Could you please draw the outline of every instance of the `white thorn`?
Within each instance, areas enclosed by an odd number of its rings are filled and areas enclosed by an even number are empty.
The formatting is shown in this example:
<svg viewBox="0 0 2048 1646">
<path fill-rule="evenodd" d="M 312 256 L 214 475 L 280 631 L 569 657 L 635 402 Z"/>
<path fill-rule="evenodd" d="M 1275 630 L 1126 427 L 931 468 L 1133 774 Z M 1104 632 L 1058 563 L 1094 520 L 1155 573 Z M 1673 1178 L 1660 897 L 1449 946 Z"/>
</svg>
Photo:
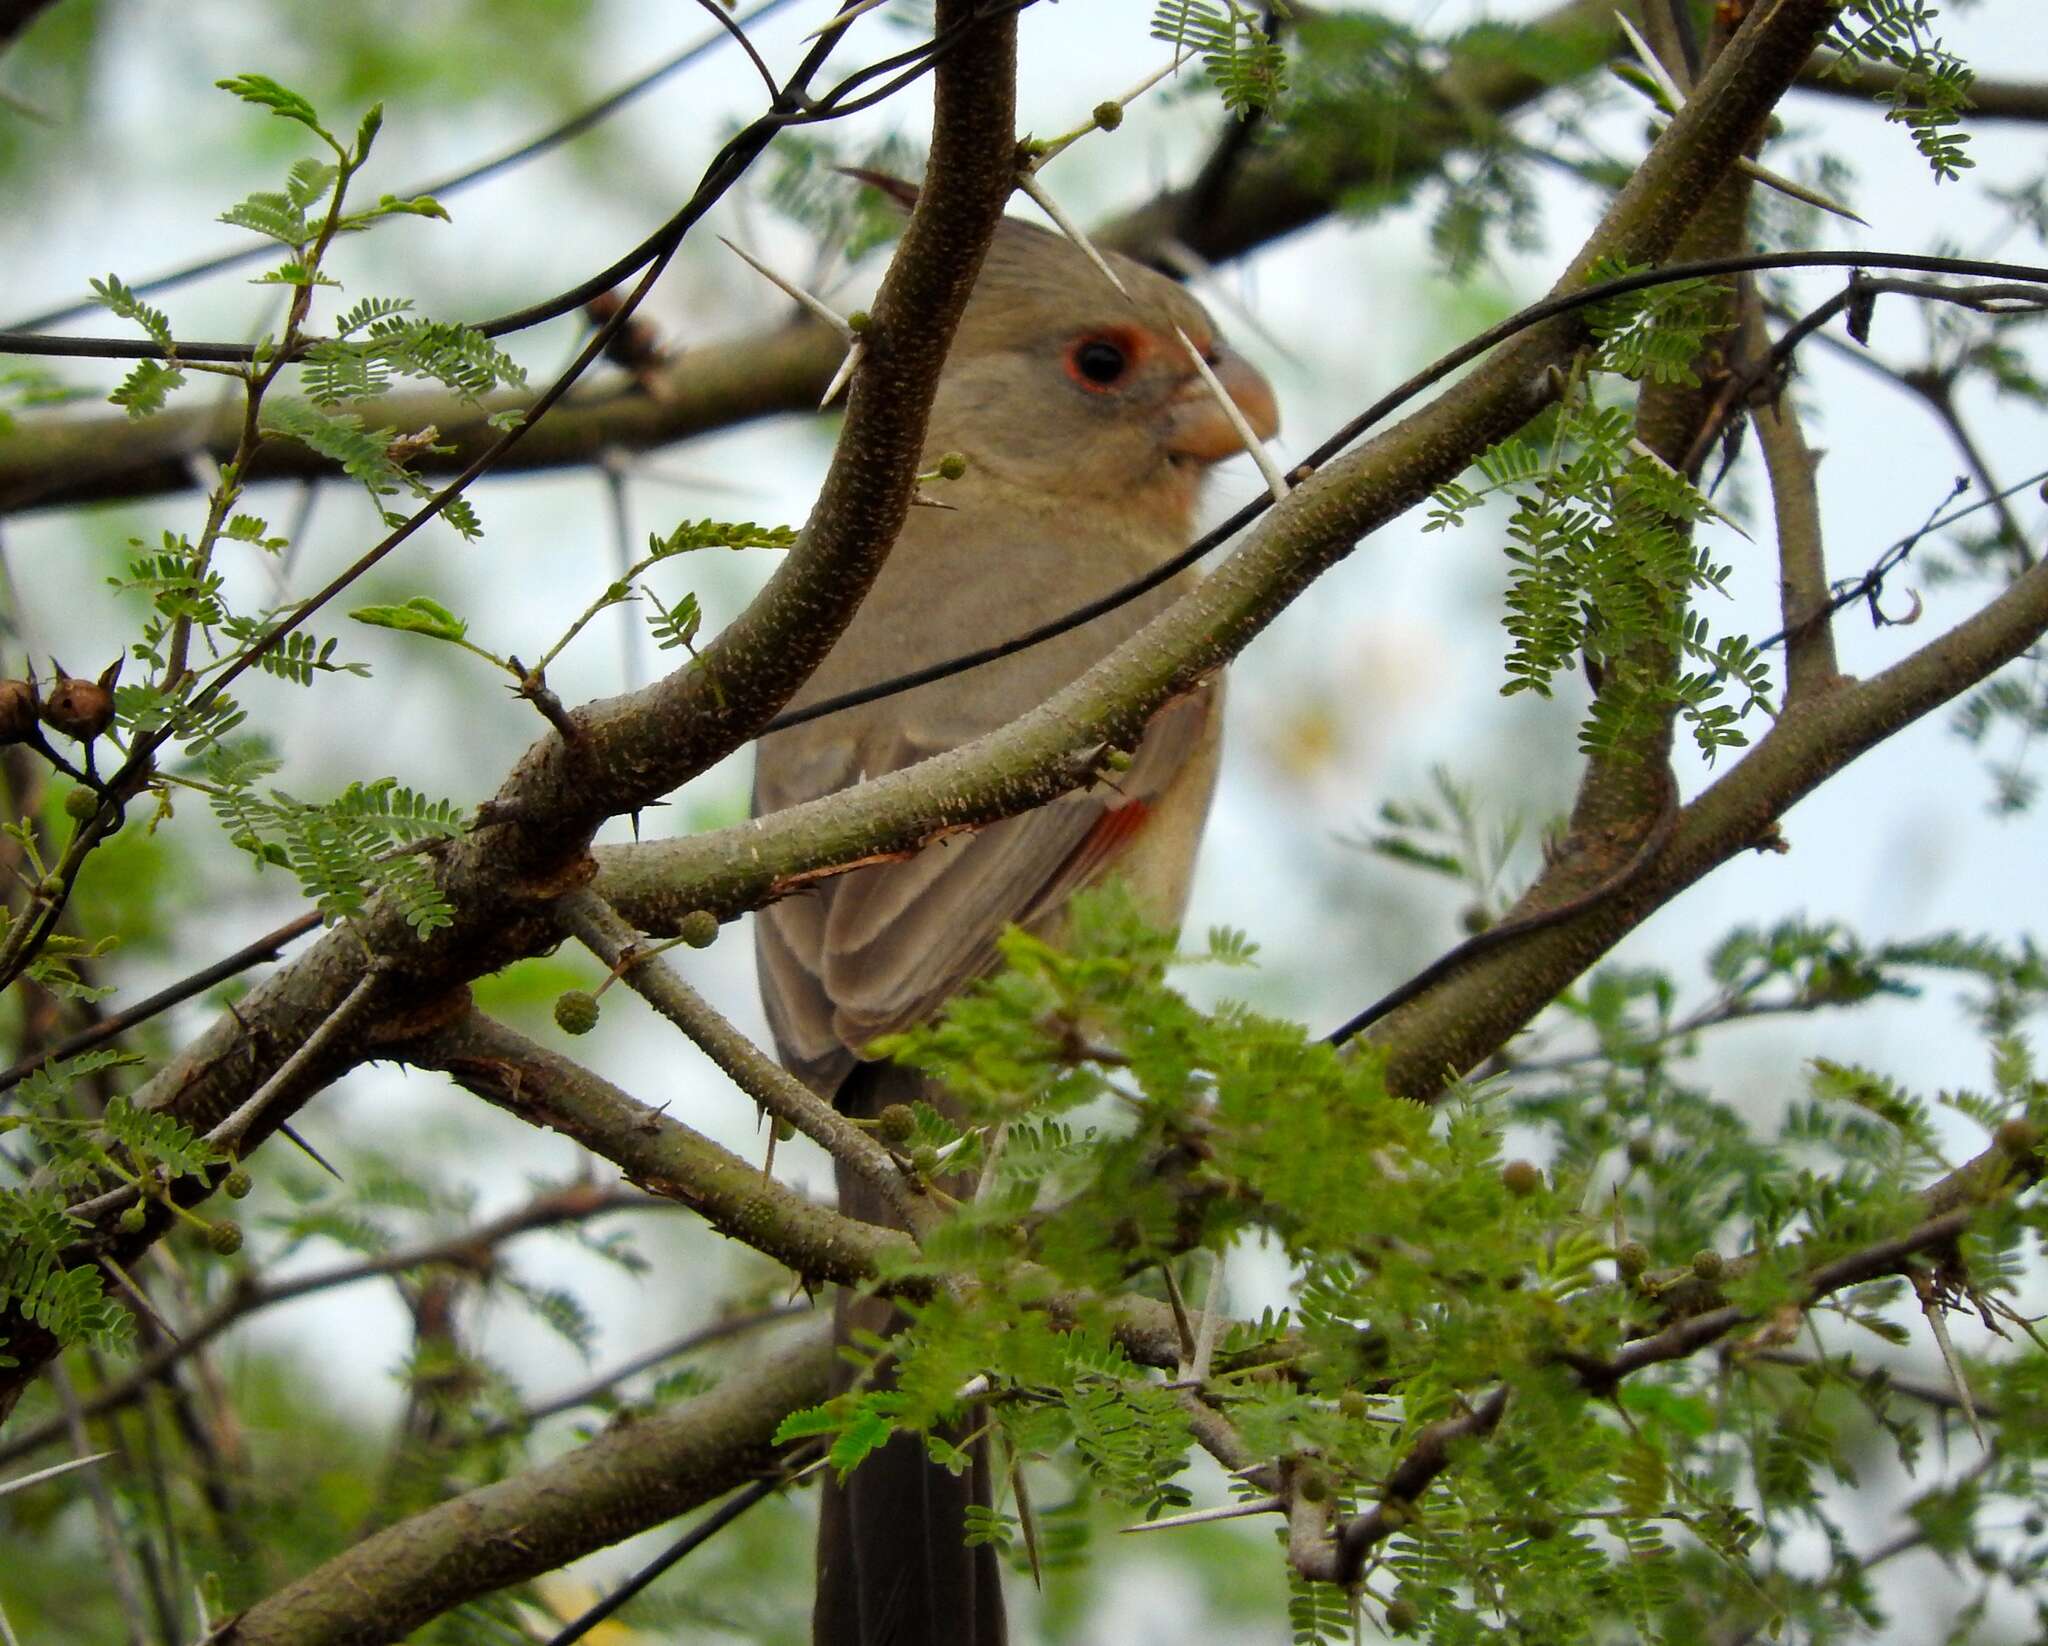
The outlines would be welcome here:
<svg viewBox="0 0 2048 1646">
<path fill-rule="evenodd" d="M 1687 101 L 1686 95 L 1673 78 L 1644 38 L 1624 15 L 1617 11 L 1615 18 L 1631 45 L 1640 63 L 1667 100 L 1667 112 L 1676 113 Z"/>
<path fill-rule="evenodd" d="M 764 263 L 724 236 L 719 236 L 721 242 L 764 277 L 817 317 L 833 328 L 850 345 L 857 344 L 857 335 L 848 320 L 818 298 L 791 283 Z"/>
<path fill-rule="evenodd" d="M 1300 356 L 1259 320 L 1250 307 L 1231 290 L 1215 266 L 1179 239 L 1166 239 L 1154 248 L 1156 255 L 1190 283 L 1201 282 L 1213 302 L 1224 309 L 1251 334 L 1291 365 L 1300 366 Z"/>
<path fill-rule="evenodd" d="M 864 344 L 856 336 L 821 398 L 819 405 L 821 410 L 829 406 L 838 396 L 849 382 L 863 356 Z"/>
<path fill-rule="evenodd" d="M 1672 476 L 1681 480 L 1685 478 L 1639 437 L 1632 437 L 1625 448 Z M 1747 542 L 1754 542 L 1752 536 L 1735 521 L 1716 507 L 1700 493 L 1701 503 L 1709 517 L 1733 530 Z"/>
<path fill-rule="evenodd" d="M 0 1496 L 4 1496 L 91 1465 L 113 1455 L 111 1451 L 77 1458 L 0 1483 Z"/>
<path fill-rule="evenodd" d="M 1056 203 L 1028 171 L 1020 173 L 1017 186 L 1042 209 L 1066 237 L 1076 245 L 1120 294 L 1128 298 L 1129 294 L 1122 281 L 1083 232 Z"/>
<path fill-rule="evenodd" d="M 1158 1531 L 1278 1511 L 1285 1507 L 1281 1497 L 1272 1496 L 1210 1509 L 1193 1511 L 1126 1526 L 1120 1529 L 1124 1534 Z"/>
<path fill-rule="evenodd" d="M 1276 503 L 1285 502 L 1289 494 L 1287 481 L 1240 409 L 1217 378 L 1202 355 L 1181 327 L 1176 326 L 1176 331 L 1198 374 L 1218 403 L 1247 452 L 1261 472 Z"/>
<path fill-rule="evenodd" d="M 825 24 L 804 36 L 806 40 L 820 38 L 831 32 L 848 27 L 855 21 L 884 4 L 887 0 L 855 0 L 857 1 Z"/>
</svg>

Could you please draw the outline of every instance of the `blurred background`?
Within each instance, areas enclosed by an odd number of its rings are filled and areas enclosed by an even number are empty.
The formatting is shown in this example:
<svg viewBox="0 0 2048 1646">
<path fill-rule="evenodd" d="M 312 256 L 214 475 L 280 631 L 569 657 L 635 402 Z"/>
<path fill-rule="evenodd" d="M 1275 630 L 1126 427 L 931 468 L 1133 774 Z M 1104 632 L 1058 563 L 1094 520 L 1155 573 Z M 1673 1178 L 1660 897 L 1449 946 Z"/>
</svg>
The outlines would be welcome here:
<svg viewBox="0 0 2048 1646">
<path fill-rule="evenodd" d="M 132 282 L 238 242 L 214 216 L 307 151 L 298 131 L 209 88 L 224 75 L 255 69 L 307 93 L 339 130 L 377 99 L 387 111 L 367 190 L 401 192 L 535 134 L 711 28 L 699 9 L 634 0 L 362 0 L 357 4 L 63 0 L 0 60 L 0 322 L 57 307 L 111 269 Z M 1500 517 L 1425 536 L 1420 511 L 1366 542 L 1254 645 L 1231 674 L 1227 763 L 1189 922 L 1245 928 L 1262 949 L 1257 972 L 1187 978 L 1326 1030 L 1455 943 L 1475 894 L 1369 850 L 1387 802 L 1446 807 L 1443 780 L 1470 794 L 1482 857 L 1499 840 L 1499 902 L 1526 881 L 1576 779 L 1577 690 L 1503 698 Z M 1337 215 L 1199 280 L 1196 287 L 1280 393 L 1285 462 L 1416 368 L 1547 288 L 1605 201 L 1563 158 L 1632 160 L 1645 146 L 1645 105 L 1611 80 L 1592 103 L 1555 98 L 1516 120 L 1525 204 L 1467 267 L 1445 257 L 1454 192 L 1434 184 L 1368 215 Z M 1936 714 L 1799 806 L 1785 827 L 1790 852 L 1745 857 L 1656 917 L 1612 958 L 1666 968 L 1706 1001 L 1703 955 L 1732 928 L 1799 914 L 1877 943 L 1951 929 L 2016 942 L 2048 923 L 2039 819 L 2002 813 L 1992 763 L 2026 765 L 2021 747 L 1966 748 Z M 801 523 L 832 448 L 833 417 L 779 418 L 590 469 L 492 479 L 472 493 L 487 536 L 468 545 L 437 523 L 390 560 L 348 604 L 433 595 L 496 652 L 535 656 L 647 540 L 692 517 Z M 446 200 L 453 226 L 403 219 L 338 251 L 347 298 L 405 292 L 435 317 L 481 318 L 570 286 L 637 241 L 687 196 L 717 144 L 762 106 L 762 86 L 730 49 L 713 52 L 575 141 Z M 330 618 L 319 628 L 374 671 L 304 695 L 265 678 L 248 689 L 258 719 L 290 716 L 279 788 L 320 797 L 369 772 L 472 807 L 544 727 L 485 666 L 453 649 Z M 259 1446 L 294 1467 L 324 1454 L 334 1474 L 300 1508 L 331 1529 L 364 1512 L 349 1483 L 402 1416 L 416 1322 L 392 1287 L 371 1283 L 262 1313 L 220 1346 Z M 473 1303 L 464 1342 L 539 1399 L 735 1307 L 784 1297 L 773 1269 L 670 1214 L 613 1218 L 654 1265 L 637 1275 L 568 1239 L 535 1234 L 508 1251 L 516 1274 L 578 1297 L 591 1323 L 587 1355 L 515 1298 Z M 1969 185 L 1936 185 L 1905 134 L 1857 104 L 1795 93 L 1768 163 L 1827 182 L 1869 225 L 1828 220 L 1814 244 L 2041 259 L 1983 190 L 2034 185 L 2044 165 L 2038 127 L 1982 127 Z M 1264 1527 L 1097 1544 L 1095 1565 L 1017 1587 L 1020 1641 L 1287 1640 L 1281 1567 Z M 434 1078 L 381 1069 L 356 1073 L 309 1104 L 298 1126 L 358 1187 L 377 1182 L 380 1158 L 439 1180 L 408 1228 L 504 1211 L 582 1168 L 576 1148 L 488 1111 Z M 1951 438 L 1916 399 L 1834 351 L 1799 356 L 1835 576 L 1853 576 L 1937 510 L 1964 469 Z M 691 238 L 645 310 L 677 351 L 771 325 L 788 304 L 714 238 L 723 233 L 846 310 L 873 288 L 884 257 L 819 259 L 817 203 L 842 185 L 781 144 Z M 141 504 L 20 514 L 3 522 L 6 652 L 98 672 L 140 609 L 108 588 L 132 538 L 197 528 L 198 494 Z M 1702 1080 L 1768 1118 L 1801 1091 L 1801 1061 L 1818 1053 L 1869 1065 L 1922 1092 L 1985 1083 L 1979 1047 L 1945 984 L 1917 999 L 1723 1030 L 1704 1046 Z M 292 882 L 251 868 L 196 808 L 118 849 L 168 894 L 169 917 L 107 962 L 118 1005 L 238 946 L 297 912 Z M 804 1639 L 807 1494 L 769 1503 L 693 1559 L 651 1640 Z M 1063 132 L 1164 61 L 1145 3 L 1037 5 L 1024 16 L 1020 127 Z M 1049 166 L 1045 185 L 1085 224 L 1188 180 L 1214 142 L 1221 112 L 1189 75 Z M 621 989 L 579 1054 L 620 1085 L 752 1157 L 765 1147 L 752 1106 Z M 232 559 L 222 568 L 250 606 L 312 589 L 381 534 L 358 489 L 268 487 L 251 508 L 304 529 L 288 563 Z M 1707 529 L 1733 574 L 1716 630 L 1762 635 L 1777 628 L 1774 548 L 1754 458 L 1745 452 L 1719 498 L 1741 526 Z M 1875 672 L 1975 606 L 1982 590 L 1928 576 L 1937 538 L 1886 595 L 1894 616 L 1918 593 L 1918 625 L 1877 629 L 1854 607 L 1838 625 L 1844 669 Z M 666 665 L 632 606 L 599 618 L 549 672 L 565 702 L 618 693 Z M 2012 0 L 1958 10 L 1946 43 L 1985 73 L 2048 75 L 2038 8 Z M 159 296 L 180 337 L 243 338 L 276 321 L 273 297 L 237 272 Z M 664 598 L 695 591 L 714 631 L 768 574 L 769 556 L 708 551 L 661 568 Z M 552 1040 L 552 996 L 602 973 L 568 949 L 483 986 L 484 1002 Z M 749 757 L 738 755 L 640 820 L 646 837 L 715 827 L 745 814 Z M 919 162 L 929 109 L 918 91 L 829 130 L 842 156 Z M 1956 1591 L 1924 1551 L 1881 1572 L 1897 1643 L 1932 1638 Z M 682 962 L 694 982 L 750 1032 L 763 1032 L 744 924 Z M 2044 422 L 1988 403 L 1963 406 L 2001 483 L 2048 468 Z M 91 1567 L 90 1526 L 68 1509 L 78 1566 L 0 1575 L 0 1595 L 18 1624 Z M 1399 0 L 1394 15 L 1430 32 L 1537 15 L 1518 0 Z M 785 71 L 829 11 L 800 0 L 750 25 L 767 63 Z M 1874 352 L 1903 367 L 1926 357 L 1928 318 L 1890 301 L 1879 308 Z M 1285 1271 L 1251 1250 L 1232 1260 L 1233 1307 L 1283 1303 Z M 925 19 L 900 3 L 862 24 L 846 60 L 912 44 Z M 510 340 L 543 382 L 587 333 L 569 319 Z M 270 1145 L 258 1163 L 252 1230 L 307 1168 Z M 778 1175 L 829 1196 L 829 1166 L 801 1139 L 778 1151 Z M 1261 488 L 1245 461 L 1220 472 L 1208 504 L 1217 519 Z M 645 1539 L 587 1562 L 575 1581 L 600 1586 L 655 1546 Z M 540 1451 L 567 1446 L 599 1420 L 585 1407 L 541 1430 Z M 1907 1497 L 1875 1451 L 1864 1493 L 1877 1506 Z M 1840 286 L 1825 270 L 1786 281 L 1802 307 Z M 196 1033 L 216 1007 L 195 1003 L 167 1025 L 171 1043 Z M 61 362 L 66 379 L 105 392 L 114 368 Z M 333 1263 L 335 1246 L 312 1239 L 279 1272 Z M 2031 490 L 2011 504 L 2038 546 L 2044 507 Z M 1938 1382 L 1940 1366 L 1923 1340 L 1896 1361 Z M 1715 775 L 1682 749 L 1688 795 Z M 88 884 L 81 919 L 120 917 Z"/>
</svg>

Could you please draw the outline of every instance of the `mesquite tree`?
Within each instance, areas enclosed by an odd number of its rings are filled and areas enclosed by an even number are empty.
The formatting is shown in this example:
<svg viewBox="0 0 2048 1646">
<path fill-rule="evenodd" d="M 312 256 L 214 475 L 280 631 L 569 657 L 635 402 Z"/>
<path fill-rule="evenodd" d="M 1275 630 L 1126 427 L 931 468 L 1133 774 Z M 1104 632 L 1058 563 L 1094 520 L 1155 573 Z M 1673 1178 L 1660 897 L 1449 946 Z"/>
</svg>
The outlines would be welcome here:
<svg viewBox="0 0 2048 1646">
<path fill-rule="evenodd" d="M 1938 1553 L 1956 1639 L 2047 1609 L 2036 1479 L 2048 1364 L 2029 1324 L 2047 1093 L 2025 1033 L 2044 1001 L 2037 858 L 2012 845 L 2013 932 L 1875 939 L 1792 913 L 1726 930 L 1697 990 L 1669 967 L 1607 960 L 1652 914 L 1781 836 L 1793 805 L 1930 716 L 1983 749 L 1996 805 L 2028 811 L 2027 735 L 2048 724 L 2041 510 L 2006 454 L 2041 447 L 2043 268 L 1960 256 L 1937 226 L 1888 222 L 1784 111 L 1826 100 L 2002 222 L 2007 257 L 2048 238 L 2048 173 L 1971 168 L 2048 120 L 2048 88 L 1972 77 L 1917 0 L 1576 0 L 1514 25 L 1205 0 L 1094 14 L 1148 46 L 1163 74 L 1095 88 L 1082 61 L 1017 95 L 1018 40 L 1051 23 L 1030 0 L 819 10 L 770 0 L 520 151 L 415 189 L 404 130 L 476 90 L 465 66 L 546 87 L 592 21 L 578 8 L 475 6 L 409 52 L 370 20 L 320 19 L 276 61 L 219 79 L 270 170 L 225 213 L 241 249 L 170 276 L 100 222 L 102 337 L 59 310 L 0 332 L 0 502 L 49 553 L 9 558 L 0 758 L 7 796 L 0 1303 L 5 1612 L 20 1638 L 262 1642 L 591 1638 L 601 1616 L 551 1573 L 702 1507 L 621 1601 L 645 1639 L 792 1638 L 803 1631 L 803 1482 L 901 1433 L 989 1435 L 1005 1484 L 976 1531 L 1045 1586 L 1016 1627 L 1066 1639 L 1124 1553 L 1096 1533 L 1150 1525 L 1160 1588 L 1234 1638 L 1851 1639 L 1885 1632 L 1883 1561 Z M 1234 660 L 1371 536 L 1407 516 L 1449 558 L 1504 555 L 1499 680 L 1577 717 L 1569 803 L 1537 855 L 1488 821 L 1515 779 L 1474 770 L 1384 814 L 1374 872 L 1463 887 L 1469 930 L 1331 1031 L 1232 998 L 1286 929 L 1158 934 L 1109 883 L 1079 903 L 1069 948 L 1013 933 L 996 972 L 937 1022 L 875 1049 L 939 1073 L 962 1105 L 853 1124 L 780 1070 L 697 974 L 750 909 L 1105 781 L 1155 711 Z M 1068 232 L 1205 283 L 1331 216 L 1428 222 L 1446 282 L 1540 257 L 1550 288 L 1393 389 L 1336 385 L 1347 410 L 1196 545 L 1212 573 L 1093 672 L 991 736 L 904 772 L 744 825 L 712 769 L 768 729 L 846 625 L 911 507 L 943 505 L 949 471 L 917 472 L 932 387 L 982 246 L 1025 196 Z M 517 293 L 496 319 L 369 289 L 354 249 L 461 235 L 467 185 L 570 140 L 702 61 L 739 76 L 753 112 L 702 137 L 694 185 L 630 195 L 645 239 L 550 296 L 479 237 L 477 286 Z M 790 520 L 728 519 L 709 484 L 638 543 L 595 488 L 563 516 L 523 520 L 512 474 L 595 467 L 616 504 L 662 451 L 830 394 L 845 407 L 816 495 Z M 1891 548 L 1833 545 L 1806 362 L 1823 348 L 1862 355 L 1966 471 L 1946 505 L 1887 493 L 1882 451 L 1854 455 L 1898 525 Z M 1812 1048 L 1762 1106 L 1699 1056 L 1735 1023 L 1889 1012 L 1929 985 L 1953 994 L 1938 1092 Z M 482 1345 L 486 1307 L 518 1304 L 587 1353 L 620 1321 L 506 1245 L 540 1230 L 624 1269 L 638 1313 L 688 1328 L 553 1394 Z M 393 1419 L 341 1409 L 314 1382 L 337 1308 L 303 1341 L 222 1359 L 278 1305 L 387 1279 L 411 1328 Z M 650 318 L 679 268 L 706 280 L 713 231 L 771 216 L 817 259 L 777 270 L 799 306 L 746 335 L 678 348 Z M 393 1149 L 339 1100 L 376 1063 L 495 1118 Z M 856 1354 L 892 1375 L 830 1400 L 821 1295 L 840 1285 L 888 1293 L 915 1325 Z M 1137 190 L 1132 141 L 1163 100 L 1176 146 L 1166 190 L 1094 221 L 1060 204 L 1085 155 Z M 0 6 L 12 62 L 80 68 L 111 15 L 75 4 Z M 630 993 L 703 1056 L 683 1082 L 606 1057 Z M 475 794 L 428 784 L 446 719 L 515 751 Z M 230 857 L 254 873 L 272 928 L 250 942 L 192 887 Z M 653 677 L 609 697 L 567 685 L 626 614 Z M 824 1155 L 878 1187 L 903 1227 L 855 1221 L 804 1190 Z M 212 328 L 181 317 L 184 280 L 246 263 L 257 298 Z M 1599 196 L 1591 232 L 1560 244 L 1540 188 L 1559 171 Z M 515 1198 L 526 1128 L 570 1139 L 580 1166 Z M 352 726 L 359 759 L 338 782 L 293 762 L 312 723 Z M 706 599 L 727 550 L 774 564 L 744 605 Z M 332 565 L 306 553 L 312 501 L 356 498 Z M 569 604 L 520 605 L 521 563 L 568 565 Z M 711 1136 L 729 1086 L 764 1124 L 745 1155 Z M 1844 630 L 1877 621 L 1890 651 L 1860 678 L 1837 661 Z M 917 177 L 908 219 L 837 166 Z M 1774 633 L 1736 633 L 1723 594 L 1767 589 Z M 1917 625 L 1908 576 L 1941 577 L 1958 619 Z M 586 254 L 539 209 L 518 220 L 537 258 Z M 1374 931 L 1298 963 L 1360 975 Z M 1923 357 L 1871 330 L 1905 312 L 1925 316 Z M 1852 205 L 1879 220 L 1853 253 L 1827 249 Z M 1192 1598 L 1196 1559 L 1251 1574 Z M 82 212 L 44 176 L 36 213 Z M 1190 995 L 1185 963 L 1232 969 Z"/>
</svg>

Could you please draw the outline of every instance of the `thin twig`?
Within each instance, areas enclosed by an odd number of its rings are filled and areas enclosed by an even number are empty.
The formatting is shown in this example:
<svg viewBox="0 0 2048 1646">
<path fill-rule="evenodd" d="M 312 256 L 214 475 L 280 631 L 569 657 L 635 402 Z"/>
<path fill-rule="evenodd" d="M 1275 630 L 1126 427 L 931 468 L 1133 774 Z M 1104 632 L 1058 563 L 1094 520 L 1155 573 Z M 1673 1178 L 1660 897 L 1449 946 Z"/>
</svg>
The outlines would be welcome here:
<svg viewBox="0 0 2048 1646">
<path fill-rule="evenodd" d="M 880 1192 L 907 1228 L 928 1228 L 936 1209 L 882 1145 L 787 1072 L 721 1015 L 659 955 L 641 951 L 641 937 L 594 893 L 584 889 L 564 900 L 562 907 L 566 926 L 631 988 L 694 1042 L 741 1090 L 774 1118 L 788 1122 Z"/>
<path fill-rule="evenodd" d="M 0 1091 L 6 1091 L 54 1061 L 65 1059 L 103 1043 L 201 993 L 253 966 L 277 957 L 283 947 L 321 924 L 319 911 L 309 911 L 237 951 L 130 1006 L 101 1018 L 98 1022 L 0 1074 Z"/>
<path fill-rule="evenodd" d="M 79 1400 L 81 1417 L 95 1418 L 133 1402 L 175 1365 L 191 1357 L 242 1320 L 260 1311 L 310 1295 L 373 1279 L 453 1263 L 475 1272 L 492 1263 L 496 1247 L 516 1236 L 623 1210 L 664 1210 L 670 1203 L 621 1188 L 575 1183 L 539 1194 L 525 1205 L 474 1229 L 334 1267 L 280 1280 L 244 1280 L 206 1314 L 188 1323 L 182 1336 L 150 1353 L 118 1378 Z M 53 1417 L 39 1424 L 16 1427 L 0 1445 L 0 1466 L 29 1455 L 63 1434 L 63 1419 Z"/>
</svg>

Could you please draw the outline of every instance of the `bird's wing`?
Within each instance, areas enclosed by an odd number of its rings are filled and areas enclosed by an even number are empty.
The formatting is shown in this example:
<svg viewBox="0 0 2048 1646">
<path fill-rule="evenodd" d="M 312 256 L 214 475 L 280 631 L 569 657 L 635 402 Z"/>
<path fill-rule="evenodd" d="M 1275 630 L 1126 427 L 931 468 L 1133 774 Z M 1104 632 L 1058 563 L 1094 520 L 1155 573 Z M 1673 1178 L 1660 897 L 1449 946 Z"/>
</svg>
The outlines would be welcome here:
<svg viewBox="0 0 2048 1646">
<path fill-rule="evenodd" d="M 1200 783 L 1204 797 L 1211 777 L 1218 688 L 1212 685 L 1167 705 L 1147 728 L 1128 769 L 1107 781 L 967 835 L 948 837 L 903 862 L 864 868 L 819 883 L 762 911 L 757 951 L 769 1019 L 785 1061 L 823 1093 L 835 1090 L 869 1041 L 929 1019 L 944 1001 L 992 967 L 999 935 L 1010 924 L 1042 924 L 1074 890 L 1107 872 L 1179 781 Z M 942 751 L 896 729 L 860 749 L 851 743 L 777 748 L 777 738 L 763 740 L 756 780 L 756 811 L 768 812 L 842 788 L 858 779 L 916 763 Z"/>
</svg>

